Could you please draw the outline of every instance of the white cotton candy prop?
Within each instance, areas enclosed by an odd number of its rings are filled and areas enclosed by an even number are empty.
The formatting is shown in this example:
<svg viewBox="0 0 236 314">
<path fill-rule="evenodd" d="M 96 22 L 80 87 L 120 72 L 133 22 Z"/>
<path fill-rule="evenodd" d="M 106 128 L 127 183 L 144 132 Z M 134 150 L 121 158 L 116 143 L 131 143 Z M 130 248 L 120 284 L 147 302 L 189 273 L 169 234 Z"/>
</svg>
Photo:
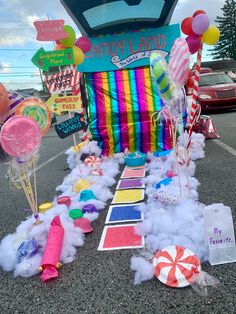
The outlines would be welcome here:
<svg viewBox="0 0 236 314">
<path fill-rule="evenodd" d="M 154 269 L 151 263 L 143 258 L 141 257 L 134 256 L 131 258 L 131 262 L 130 266 L 131 270 L 135 271 L 134 280 L 134 285 L 140 284 L 141 282 L 149 280 L 153 278 L 154 276 Z"/>
</svg>

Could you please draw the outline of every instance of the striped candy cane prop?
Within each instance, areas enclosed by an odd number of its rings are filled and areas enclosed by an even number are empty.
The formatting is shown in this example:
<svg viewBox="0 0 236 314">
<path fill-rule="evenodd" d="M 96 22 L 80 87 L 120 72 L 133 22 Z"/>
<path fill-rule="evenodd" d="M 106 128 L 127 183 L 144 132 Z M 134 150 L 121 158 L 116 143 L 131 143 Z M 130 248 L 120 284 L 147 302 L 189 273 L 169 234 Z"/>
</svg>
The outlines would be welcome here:
<svg viewBox="0 0 236 314">
<path fill-rule="evenodd" d="M 190 117 L 190 128 L 192 128 L 194 121 L 196 112 L 198 108 L 197 101 L 198 94 L 199 80 L 201 64 L 202 56 L 202 43 L 198 51 L 196 68 L 195 70 L 194 85 L 193 90 L 192 103 Z"/>
<path fill-rule="evenodd" d="M 203 45 L 202 43 L 198 51 L 196 68 L 195 71 L 194 84 L 193 89 L 192 104 L 191 108 L 189 124 L 190 124 L 189 134 L 189 138 L 187 146 L 187 148 L 188 150 L 191 143 L 191 137 L 193 130 L 194 125 L 199 115 L 197 115 L 197 111 L 200 110 L 200 106 L 197 103 L 198 92 L 199 84 L 199 79 L 201 66 L 202 56 L 202 51 Z"/>
</svg>

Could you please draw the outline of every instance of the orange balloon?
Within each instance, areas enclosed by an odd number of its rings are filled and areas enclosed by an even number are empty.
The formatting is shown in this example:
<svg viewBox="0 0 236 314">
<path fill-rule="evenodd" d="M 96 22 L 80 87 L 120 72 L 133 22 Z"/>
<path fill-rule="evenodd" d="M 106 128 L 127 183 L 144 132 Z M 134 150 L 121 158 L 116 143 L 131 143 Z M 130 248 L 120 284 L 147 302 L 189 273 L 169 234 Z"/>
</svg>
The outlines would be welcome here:
<svg viewBox="0 0 236 314">
<path fill-rule="evenodd" d="M 63 50 L 67 48 L 65 47 L 61 44 L 57 44 L 54 48 L 54 50 Z"/>
<path fill-rule="evenodd" d="M 7 113 L 9 108 L 8 109 L 9 103 L 8 93 L 3 84 L 0 83 L 0 116 Z"/>
</svg>

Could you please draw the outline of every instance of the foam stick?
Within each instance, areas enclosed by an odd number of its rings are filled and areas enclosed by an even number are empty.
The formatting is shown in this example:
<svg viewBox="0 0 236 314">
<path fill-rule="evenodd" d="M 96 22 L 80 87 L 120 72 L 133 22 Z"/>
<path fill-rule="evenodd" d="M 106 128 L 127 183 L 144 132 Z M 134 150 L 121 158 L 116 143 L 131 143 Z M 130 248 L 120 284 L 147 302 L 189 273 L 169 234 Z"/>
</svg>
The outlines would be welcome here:
<svg viewBox="0 0 236 314">
<path fill-rule="evenodd" d="M 45 248 L 40 268 L 42 271 L 41 277 L 42 281 L 45 281 L 58 277 L 58 273 L 57 269 L 60 265 L 59 260 L 60 262 L 60 258 L 63 241 L 64 235 L 64 230 L 61 224 L 60 218 L 61 217 L 57 216 L 52 220 L 48 236 L 47 242 Z"/>
<path fill-rule="evenodd" d="M 153 53 L 150 58 L 150 63 L 153 77 L 156 79 L 157 86 L 159 93 L 160 97 L 164 100 L 167 101 L 171 99 L 173 94 L 172 93 L 172 86 L 171 81 L 168 74 L 167 65 L 165 60 L 161 55 L 157 53 Z"/>
</svg>

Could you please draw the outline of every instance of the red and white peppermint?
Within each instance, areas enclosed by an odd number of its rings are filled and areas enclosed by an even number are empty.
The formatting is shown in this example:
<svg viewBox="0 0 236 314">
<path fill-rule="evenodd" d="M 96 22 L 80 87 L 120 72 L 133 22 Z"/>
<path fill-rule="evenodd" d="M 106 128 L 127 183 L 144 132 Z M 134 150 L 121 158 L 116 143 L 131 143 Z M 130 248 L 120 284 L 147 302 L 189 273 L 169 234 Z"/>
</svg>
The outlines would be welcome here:
<svg viewBox="0 0 236 314">
<path fill-rule="evenodd" d="M 169 246 L 155 253 L 153 261 L 153 265 L 156 277 L 163 283 L 168 286 L 178 288 L 187 286 L 193 283 L 194 279 L 196 275 L 200 270 L 200 261 L 196 255 L 190 250 L 180 246 Z"/>
<path fill-rule="evenodd" d="M 88 156 L 84 161 L 84 163 L 85 165 L 95 169 L 99 167 L 101 165 L 101 161 L 100 158 L 99 158 L 95 156 Z"/>
</svg>

